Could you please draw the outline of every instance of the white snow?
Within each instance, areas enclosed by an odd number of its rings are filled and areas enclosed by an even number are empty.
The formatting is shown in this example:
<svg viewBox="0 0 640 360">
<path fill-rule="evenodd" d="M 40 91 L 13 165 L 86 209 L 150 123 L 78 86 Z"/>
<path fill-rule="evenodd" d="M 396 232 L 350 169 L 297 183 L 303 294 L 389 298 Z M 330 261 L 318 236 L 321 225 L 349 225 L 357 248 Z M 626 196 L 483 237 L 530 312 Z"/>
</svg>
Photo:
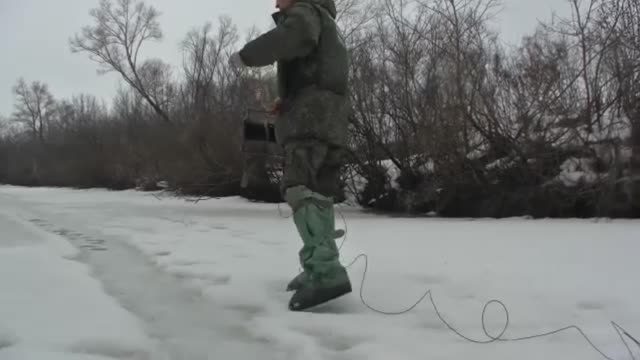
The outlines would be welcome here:
<svg viewBox="0 0 640 360">
<path fill-rule="evenodd" d="M 286 306 L 291 294 L 284 291 L 287 282 L 298 272 L 297 252 L 301 245 L 286 205 L 253 204 L 235 197 L 194 203 L 169 197 L 131 191 L 111 192 L 102 190 L 32 189 L 0 186 L 0 226 L 15 236 L 1 236 L 0 281 L 9 294 L 0 293 L 0 345 L 1 360 L 30 358 L 15 352 L 70 351 L 84 344 L 99 343 L 87 355 L 123 358 L 154 352 L 153 359 L 392 359 L 603 359 L 576 331 L 515 343 L 472 344 L 456 336 L 440 322 L 428 299 L 406 314 L 390 316 L 375 313 L 362 304 L 359 297 L 364 268 L 362 258 L 348 268 L 355 292 L 306 314 L 289 312 Z M 347 239 L 342 249 L 342 260 L 347 266 L 361 253 L 368 254 L 369 268 L 362 293 L 368 304 L 384 311 L 398 312 L 410 306 L 429 288 L 443 317 L 466 336 L 485 341 L 480 318 L 483 307 L 490 299 L 501 299 L 509 309 L 510 324 L 505 337 L 526 336 L 576 324 L 610 357 L 622 360 L 631 358 L 609 321 L 615 321 L 637 338 L 640 334 L 638 237 L 640 222 L 628 220 L 487 220 L 407 219 L 368 215 L 355 208 L 340 207 L 347 224 Z M 504 314 L 492 305 L 487 314 L 488 332 L 498 334 L 504 322 Z M 79 257 L 85 264 L 64 259 L 74 255 L 68 244 L 81 248 Z M 121 353 L 97 350 L 117 348 Z M 32 359 L 56 357 L 30 355 Z M 336 224 L 344 226 L 340 216 Z"/>
<path fill-rule="evenodd" d="M 583 158 L 577 158 L 571 157 L 564 162 L 560 167 L 561 172 L 559 174 L 554 180 L 562 182 L 566 186 L 572 187 L 581 184 L 592 184 L 607 174 L 597 174 L 594 170 L 593 159 Z"/>
<path fill-rule="evenodd" d="M 149 340 L 141 330 L 137 320 L 129 314 L 102 290 L 100 283 L 91 277 L 87 267 L 72 259 L 79 254 L 68 242 L 39 230 L 34 226 L 14 218 L 10 207 L 3 200 L 0 212 L 0 283 L 2 287 L 0 294 L 0 359 L 96 359 L 118 355 L 125 355 L 132 359 L 149 359 Z"/>
<path fill-rule="evenodd" d="M 508 156 L 510 157 L 504 157 L 496 160 L 486 165 L 485 168 L 488 170 L 492 170 L 497 168 L 500 169 L 505 169 L 516 164 L 516 158 L 512 156 Z"/>
</svg>

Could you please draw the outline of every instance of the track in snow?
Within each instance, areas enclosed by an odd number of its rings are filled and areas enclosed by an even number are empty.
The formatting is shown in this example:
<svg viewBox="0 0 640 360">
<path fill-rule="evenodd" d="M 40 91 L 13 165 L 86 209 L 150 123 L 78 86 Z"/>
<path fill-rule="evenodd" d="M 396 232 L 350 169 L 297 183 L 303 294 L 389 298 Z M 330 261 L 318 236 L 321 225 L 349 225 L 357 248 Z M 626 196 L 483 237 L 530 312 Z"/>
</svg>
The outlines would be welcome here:
<svg viewBox="0 0 640 360">
<path fill-rule="evenodd" d="M 159 342 L 159 347 L 152 360 L 205 360 L 224 354 L 224 358 L 235 359 L 276 359 L 278 354 L 271 348 L 266 340 L 253 338 L 240 324 L 239 318 L 246 318 L 249 314 L 242 314 L 243 309 L 237 309 L 233 312 L 215 306 L 216 304 L 196 290 L 186 286 L 176 277 L 161 271 L 136 249 L 118 240 L 97 239 L 72 230 L 56 226 L 44 220 L 36 218 L 29 221 L 40 227 L 67 239 L 82 252 L 75 259 L 91 266 L 94 276 L 102 282 L 106 292 L 117 299 L 122 306 L 143 321 L 148 335 Z M 95 350 L 86 351 L 92 354 L 120 358 L 130 358 L 125 354 L 119 354 L 117 349 Z"/>
</svg>

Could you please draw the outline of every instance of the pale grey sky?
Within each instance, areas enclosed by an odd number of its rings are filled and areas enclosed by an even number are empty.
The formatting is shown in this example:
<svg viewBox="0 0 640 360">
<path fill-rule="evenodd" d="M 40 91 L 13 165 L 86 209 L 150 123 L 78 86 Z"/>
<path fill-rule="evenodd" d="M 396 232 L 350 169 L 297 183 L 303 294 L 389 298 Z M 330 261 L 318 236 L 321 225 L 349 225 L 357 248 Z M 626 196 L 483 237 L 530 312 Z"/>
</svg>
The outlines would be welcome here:
<svg viewBox="0 0 640 360">
<path fill-rule="evenodd" d="M 98 4 L 98 0 L 0 0 L 0 79 L 0 114 L 8 116 L 13 110 L 13 97 L 11 89 L 21 75 L 28 81 L 39 80 L 47 83 L 56 98 L 66 98 L 79 93 L 93 94 L 109 102 L 118 85 L 119 78 L 114 74 L 100 76 L 96 74 L 97 65 L 90 61 L 86 54 L 72 54 L 69 49 L 68 38 L 92 21 L 87 12 Z M 178 44 L 190 29 L 200 26 L 209 21 L 215 24 L 219 15 L 229 15 L 242 32 L 254 25 L 264 30 L 271 25 L 270 13 L 274 11 L 275 0 L 146 0 L 162 13 L 160 21 L 164 36 L 162 43 L 148 46 L 143 54 L 158 57 L 178 67 L 181 60 Z M 504 9 L 499 15 L 499 24 L 503 34 L 503 39 L 510 42 L 518 41 L 522 35 L 529 33 L 534 29 L 539 19 L 550 19 L 552 8 L 562 14 L 568 14 L 568 6 L 564 0 L 503 0 Z"/>
</svg>

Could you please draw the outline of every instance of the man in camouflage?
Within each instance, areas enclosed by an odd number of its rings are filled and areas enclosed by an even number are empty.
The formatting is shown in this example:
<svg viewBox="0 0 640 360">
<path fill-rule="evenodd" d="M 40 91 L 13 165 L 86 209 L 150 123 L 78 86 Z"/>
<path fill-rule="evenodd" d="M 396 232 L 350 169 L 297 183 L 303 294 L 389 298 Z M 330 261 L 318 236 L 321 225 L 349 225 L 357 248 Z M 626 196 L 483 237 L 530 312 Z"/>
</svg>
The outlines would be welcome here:
<svg viewBox="0 0 640 360">
<path fill-rule="evenodd" d="M 242 50 L 232 56 L 231 61 L 234 66 L 262 67 L 277 63 L 279 98 L 276 102 L 278 117 L 276 124 L 276 140 L 284 148 L 285 166 L 282 184 L 284 198 L 292 209 L 294 222 L 304 244 L 299 253 L 299 259 L 304 270 L 289 283 L 287 290 L 295 292 L 289 303 L 289 310 L 300 311 L 321 304 L 351 292 L 352 288 L 346 269 L 341 265 L 336 241 L 344 232 L 335 230 L 334 195 L 339 193 L 339 170 L 343 163 L 347 138 L 348 98 L 348 57 L 347 50 L 335 21 L 336 11 L 334 0 L 276 0 L 279 11 L 272 16 L 277 26 L 244 46 Z"/>
</svg>

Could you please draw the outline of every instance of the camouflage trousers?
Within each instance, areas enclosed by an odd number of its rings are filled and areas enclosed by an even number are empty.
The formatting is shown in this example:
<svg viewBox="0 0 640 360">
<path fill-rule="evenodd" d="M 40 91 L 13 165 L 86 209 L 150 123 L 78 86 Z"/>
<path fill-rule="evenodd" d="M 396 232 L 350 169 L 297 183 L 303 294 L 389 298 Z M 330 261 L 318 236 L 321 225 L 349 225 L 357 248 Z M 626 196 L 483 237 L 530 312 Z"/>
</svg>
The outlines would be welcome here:
<svg viewBox="0 0 640 360">
<path fill-rule="evenodd" d="M 285 199 L 293 211 L 293 220 L 304 245 L 299 252 L 299 260 L 304 271 L 293 280 L 291 284 L 296 284 L 300 291 L 316 291 L 323 289 L 339 288 L 350 284 L 346 270 L 340 263 L 339 250 L 335 243 L 336 237 L 334 206 L 335 198 L 341 191 L 339 176 L 340 169 L 343 164 L 343 151 L 325 143 L 316 141 L 298 141 L 286 143 L 285 148 L 285 166 L 282 184 Z"/>
<path fill-rule="evenodd" d="M 298 140 L 288 142 L 284 147 L 284 170 L 281 188 L 283 195 L 289 187 L 304 186 L 313 192 L 329 198 L 338 198 L 342 196 L 342 188 L 340 184 L 340 171 L 344 163 L 345 150 L 321 141 L 309 140 Z"/>
</svg>

